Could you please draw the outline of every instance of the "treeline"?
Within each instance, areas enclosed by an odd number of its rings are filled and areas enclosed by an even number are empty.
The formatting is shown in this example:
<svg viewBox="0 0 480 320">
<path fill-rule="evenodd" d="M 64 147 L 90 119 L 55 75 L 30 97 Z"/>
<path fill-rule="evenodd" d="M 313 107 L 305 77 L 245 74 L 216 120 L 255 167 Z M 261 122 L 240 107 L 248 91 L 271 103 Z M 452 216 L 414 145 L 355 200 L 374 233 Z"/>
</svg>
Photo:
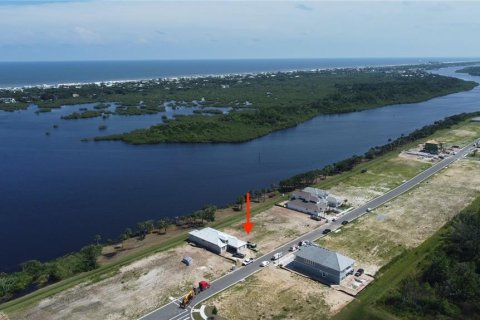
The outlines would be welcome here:
<svg viewBox="0 0 480 320">
<path fill-rule="evenodd" d="M 462 68 L 462 69 L 455 71 L 458 73 L 466 73 L 473 76 L 480 76 L 480 66 L 473 66 L 471 67 Z"/>
<path fill-rule="evenodd" d="M 103 248 L 99 245 L 90 245 L 82 248 L 79 252 L 71 253 L 51 261 L 43 263 L 36 260 L 31 260 L 21 264 L 21 271 L 9 274 L 5 273 L 0 273 L 0 302 L 4 302 L 13 298 L 21 294 L 27 293 L 41 287 L 70 277 L 79 273 L 92 270 L 97 267 L 97 259 Z"/>
<path fill-rule="evenodd" d="M 353 169 L 356 165 L 365 161 L 370 160 L 383 155 L 397 148 L 417 140 L 428 137 L 438 130 L 450 128 L 452 126 L 468 119 L 480 115 L 480 112 L 475 112 L 471 113 L 463 113 L 458 115 L 454 115 L 428 125 L 414 131 L 406 136 L 403 135 L 397 139 L 389 143 L 382 146 L 377 146 L 370 149 L 362 156 L 355 155 L 347 159 L 328 165 L 321 169 L 314 170 L 296 175 L 290 178 L 280 181 L 280 190 L 283 192 L 288 192 L 298 188 L 302 188 L 314 184 L 317 179 L 349 171 Z"/>
<path fill-rule="evenodd" d="M 381 302 L 389 311 L 404 318 L 439 319 L 479 319 L 480 311 L 480 196 L 470 206 L 459 214 L 452 222 L 441 244 L 431 252 L 427 265 L 416 274 L 402 281 L 397 288 L 388 294 Z"/>
<path fill-rule="evenodd" d="M 206 205 L 201 209 L 189 214 L 173 218 L 165 217 L 158 220 L 149 220 L 137 223 L 135 228 L 128 228 L 118 237 L 118 241 L 124 241 L 130 238 L 136 237 L 140 240 L 143 240 L 147 234 L 152 234 L 155 230 L 159 233 L 165 234 L 170 226 L 174 225 L 178 227 L 191 228 L 204 226 L 207 222 L 211 222 L 215 221 L 215 212 L 217 211 L 217 207 L 213 205 Z M 108 239 L 106 244 L 113 244 L 115 241 Z"/>
</svg>

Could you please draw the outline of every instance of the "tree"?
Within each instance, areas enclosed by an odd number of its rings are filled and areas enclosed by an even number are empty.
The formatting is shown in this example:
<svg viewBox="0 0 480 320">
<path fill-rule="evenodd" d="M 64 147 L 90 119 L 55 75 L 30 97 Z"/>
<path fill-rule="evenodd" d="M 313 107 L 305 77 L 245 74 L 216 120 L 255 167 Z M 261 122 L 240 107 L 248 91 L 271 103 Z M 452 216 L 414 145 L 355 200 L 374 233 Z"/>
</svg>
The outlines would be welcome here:
<svg viewBox="0 0 480 320">
<path fill-rule="evenodd" d="M 202 209 L 203 213 L 203 218 L 208 221 L 211 222 L 215 221 L 215 213 L 217 209 L 217 207 L 213 205 L 207 205 Z"/>
<path fill-rule="evenodd" d="M 131 228 L 126 228 L 126 229 L 124 234 L 128 237 L 126 238 L 131 238 L 133 236 L 133 232 Z"/>
<path fill-rule="evenodd" d="M 154 221 L 152 220 L 148 220 L 144 222 L 145 229 L 146 233 L 151 233 L 153 231 L 154 227 Z"/>
<path fill-rule="evenodd" d="M 159 220 L 158 219 L 157 226 L 159 230 L 164 229 L 164 233 L 166 234 L 167 230 L 168 227 L 171 223 L 170 219 L 166 218 L 163 218 Z"/>
<path fill-rule="evenodd" d="M 96 234 L 94 237 L 94 240 L 97 245 L 99 245 L 99 244 L 101 240 L 102 239 L 100 234 Z"/>
<path fill-rule="evenodd" d="M 243 206 L 243 205 L 245 202 L 245 198 L 242 194 L 242 196 L 239 196 L 237 199 L 236 203 L 238 207 L 238 210 L 242 210 Z"/>
</svg>

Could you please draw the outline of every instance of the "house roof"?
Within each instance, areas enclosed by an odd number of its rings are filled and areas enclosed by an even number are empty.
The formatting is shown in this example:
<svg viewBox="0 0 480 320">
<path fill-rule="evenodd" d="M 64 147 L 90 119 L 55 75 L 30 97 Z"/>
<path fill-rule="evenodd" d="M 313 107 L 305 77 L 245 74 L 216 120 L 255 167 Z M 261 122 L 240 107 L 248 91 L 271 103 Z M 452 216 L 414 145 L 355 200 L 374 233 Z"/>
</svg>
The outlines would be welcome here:
<svg viewBox="0 0 480 320">
<path fill-rule="evenodd" d="M 298 206 L 311 210 L 319 212 L 323 211 L 327 208 L 327 204 L 326 203 L 322 201 L 318 203 L 306 202 L 303 201 L 298 199 L 296 199 L 288 202 L 288 204 L 292 204 Z"/>
<path fill-rule="evenodd" d="M 220 247 L 224 247 L 228 244 L 230 246 L 237 248 L 241 247 L 246 246 L 247 243 L 235 237 L 217 230 L 209 227 L 199 230 L 194 230 L 188 233 Z"/>
<path fill-rule="evenodd" d="M 302 246 L 298 252 L 296 256 L 319 264 L 329 268 L 340 272 L 344 270 L 353 264 L 354 260 L 339 253 L 315 246 Z"/>
<path fill-rule="evenodd" d="M 303 189 L 303 192 L 306 192 L 310 194 L 318 197 L 323 198 L 327 197 L 329 193 L 328 192 L 328 191 L 316 188 L 311 187 L 307 187 Z"/>
<path fill-rule="evenodd" d="M 434 140 L 430 140 L 426 141 L 426 144 L 438 144 L 436 145 L 440 144 L 438 141 Z"/>
<path fill-rule="evenodd" d="M 320 202 L 321 198 L 314 195 L 310 193 L 302 191 L 296 191 L 292 193 L 294 197 L 303 199 L 306 201 L 314 202 L 316 203 Z"/>
</svg>

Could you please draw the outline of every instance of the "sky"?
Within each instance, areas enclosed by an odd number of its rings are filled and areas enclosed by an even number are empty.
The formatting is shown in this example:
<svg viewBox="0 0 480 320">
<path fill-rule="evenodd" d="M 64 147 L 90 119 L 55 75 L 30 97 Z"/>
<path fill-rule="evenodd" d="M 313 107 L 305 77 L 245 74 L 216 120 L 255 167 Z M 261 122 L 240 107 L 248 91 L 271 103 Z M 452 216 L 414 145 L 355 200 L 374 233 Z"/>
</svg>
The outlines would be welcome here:
<svg viewBox="0 0 480 320">
<path fill-rule="evenodd" d="M 183 59 L 295 58 L 402 57 L 480 57 L 480 1 L 461 2 L 457 1 L 314 1 L 310 2 L 288 1 L 213 1 L 59 0 L 44 1 L 0 0 L 0 61 L 108 60 Z"/>
</svg>

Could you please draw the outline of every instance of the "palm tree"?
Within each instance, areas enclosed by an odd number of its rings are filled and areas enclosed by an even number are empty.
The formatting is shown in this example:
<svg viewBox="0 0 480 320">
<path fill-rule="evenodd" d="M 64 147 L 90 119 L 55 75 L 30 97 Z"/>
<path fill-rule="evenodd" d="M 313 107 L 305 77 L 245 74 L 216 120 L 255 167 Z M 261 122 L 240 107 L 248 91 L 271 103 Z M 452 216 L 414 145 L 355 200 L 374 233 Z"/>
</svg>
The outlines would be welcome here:
<svg viewBox="0 0 480 320">
<path fill-rule="evenodd" d="M 95 241 L 98 246 L 101 240 L 101 236 L 100 234 L 96 234 L 94 237 L 94 241 Z"/>
<path fill-rule="evenodd" d="M 168 226 L 172 223 L 171 222 L 169 218 L 162 218 L 157 222 L 157 226 L 159 230 L 164 229 L 164 234 L 166 234 Z"/>
<path fill-rule="evenodd" d="M 145 230 L 147 233 L 151 233 L 153 231 L 154 227 L 154 221 L 152 220 L 148 220 L 144 222 Z"/>
<path fill-rule="evenodd" d="M 128 237 L 126 238 L 131 238 L 133 236 L 133 232 L 131 228 L 126 228 L 125 232 L 123 233 Z"/>
<path fill-rule="evenodd" d="M 242 194 L 242 196 L 239 196 L 237 199 L 236 203 L 238 206 L 238 210 L 242 210 L 243 206 L 243 205 L 245 202 L 245 198 Z"/>
</svg>

